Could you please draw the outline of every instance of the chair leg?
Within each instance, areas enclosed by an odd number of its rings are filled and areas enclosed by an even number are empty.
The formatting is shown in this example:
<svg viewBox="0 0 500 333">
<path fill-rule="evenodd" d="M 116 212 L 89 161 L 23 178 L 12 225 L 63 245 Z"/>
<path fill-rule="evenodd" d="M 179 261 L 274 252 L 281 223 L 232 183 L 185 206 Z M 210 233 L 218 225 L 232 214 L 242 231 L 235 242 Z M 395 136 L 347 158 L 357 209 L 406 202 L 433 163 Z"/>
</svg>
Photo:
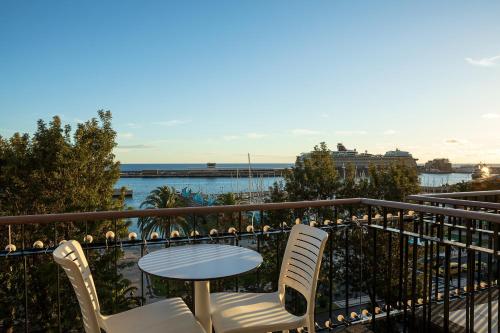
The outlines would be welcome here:
<svg viewBox="0 0 500 333">
<path fill-rule="evenodd" d="M 308 333 L 315 333 L 315 324 L 314 315 L 310 316 L 309 315 L 308 322 Z"/>
</svg>

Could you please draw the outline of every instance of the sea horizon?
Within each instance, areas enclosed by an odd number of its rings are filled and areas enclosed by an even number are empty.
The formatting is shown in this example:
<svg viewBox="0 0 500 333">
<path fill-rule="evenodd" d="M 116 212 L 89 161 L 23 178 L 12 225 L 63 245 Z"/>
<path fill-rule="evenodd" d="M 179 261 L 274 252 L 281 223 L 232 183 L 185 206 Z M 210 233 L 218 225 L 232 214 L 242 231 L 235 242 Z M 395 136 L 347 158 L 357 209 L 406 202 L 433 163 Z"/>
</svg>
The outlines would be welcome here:
<svg viewBox="0 0 500 333">
<path fill-rule="evenodd" d="M 120 171 L 130 171 L 153 170 L 192 170 L 207 169 L 207 163 L 120 163 Z M 294 163 L 251 163 L 250 166 L 253 169 L 260 169 L 285 168 L 290 167 L 294 165 Z M 216 163 L 216 169 L 249 169 L 249 164 L 247 163 Z"/>
<path fill-rule="evenodd" d="M 207 169 L 207 163 L 120 163 L 120 171 L 161 170 L 190 170 Z M 253 169 L 278 168 L 288 168 L 294 166 L 294 163 L 270 162 L 266 162 L 264 163 L 251 163 L 250 166 Z M 249 165 L 248 163 L 216 163 L 216 169 L 248 169 Z M 478 163 L 452 163 L 453 168 L 454 167 L 474 166 Z M 485 163 L 489 166 L 496 167 L 500 167 L 500 164 L 494 163 Z"/>
</svg>

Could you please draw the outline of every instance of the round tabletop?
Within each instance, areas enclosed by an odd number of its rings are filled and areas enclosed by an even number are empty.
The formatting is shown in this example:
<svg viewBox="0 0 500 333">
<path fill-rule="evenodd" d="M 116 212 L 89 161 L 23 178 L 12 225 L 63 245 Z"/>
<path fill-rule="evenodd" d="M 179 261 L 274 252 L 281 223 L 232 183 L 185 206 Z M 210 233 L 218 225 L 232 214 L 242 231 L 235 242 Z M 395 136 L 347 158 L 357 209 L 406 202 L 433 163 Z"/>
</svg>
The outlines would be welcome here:
<svg viewBox="0 0 500 333">
<path fill-rule="evenodd" d="M 255 269 L 259 267 L 263 260 L 262 256 L 257 252 L 247 248 L 227 245 L 211 244 L 196 244 L 192 245 L 187 245 L 171 247 L 156 251 L 143 256 L 138 263 L 139 267 L 143 272 L 157 276 L 172 279 L 199 281 L 203 281 L 230 277 L 240 275 Z"/>
</svg>

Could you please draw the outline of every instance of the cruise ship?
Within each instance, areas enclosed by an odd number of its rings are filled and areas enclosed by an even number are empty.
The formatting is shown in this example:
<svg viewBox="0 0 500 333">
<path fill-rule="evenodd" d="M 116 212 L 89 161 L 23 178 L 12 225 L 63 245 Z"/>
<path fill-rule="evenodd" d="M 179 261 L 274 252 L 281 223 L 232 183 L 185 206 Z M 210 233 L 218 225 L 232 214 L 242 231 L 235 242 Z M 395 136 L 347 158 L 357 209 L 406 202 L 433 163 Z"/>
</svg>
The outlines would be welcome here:
<svg viewBox="0 0 500 333">
<path fill-rule="evenodd" d="M 412 156 L 409 152 L 396 149 L 392 151 L 387 151 L 384 155 L 378 154 L 371 154 L 366 151 L 364 153 L 360 153 L 355 149 L 348 149 L 341 143 L 337 143 L 337 151 L 332 151 L 332 157 L 341 176 L 345 174 L 345 170 L 350 163 L 355 166 L 358 176 L 364 177 L 363 176 L 367 175 L 369 166 L 371 165 L 382 166 L 386 166 L 392 163 L 403 163 L 411 167 L 417 168 L 417 159 Z"/>
<path fill-rule="evenodd" d="M 396 149 L 392 151 L 387 151 L 384 155 L 378 154 L 370 154 L 366 151 L 363 153 L 359 153 L 356 149 L 352 150 L 346 148 L 342 143 L 337 143 L 337 151 L 333 151 L 332 154 L 334 161 L 341 174 L 349 164 L 353 164 L 357 170 L 358 175 L 362 176 L 366 174 L 370 165 L 385 166 L 395 162 L 399 163 L 403 163 L 411 167 L 417 167 L 416 160 L 409 152 Z"/>
</svg>

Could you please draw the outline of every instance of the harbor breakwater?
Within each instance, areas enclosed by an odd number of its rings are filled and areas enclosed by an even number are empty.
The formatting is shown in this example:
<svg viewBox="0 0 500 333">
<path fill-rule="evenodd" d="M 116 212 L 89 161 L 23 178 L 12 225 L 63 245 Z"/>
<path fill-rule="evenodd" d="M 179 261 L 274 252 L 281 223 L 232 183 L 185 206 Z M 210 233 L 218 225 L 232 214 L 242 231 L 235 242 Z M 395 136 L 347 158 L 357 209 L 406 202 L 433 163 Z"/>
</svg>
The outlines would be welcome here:
<svg viewBox="0 0 500 333">
<path fill-rule="evenodd" d="M 234 178 L 241 177 L 245 178 L 252 177 L 282 177 L 285 169 L 283 168 L 260 168 L 256 169 L 222 168 L 207 168 L 205 169 L 189 169 L 167 170 L 163 169 L 143 170 L 122 170 L 120 174 L 120 178 L 173 178 L 171 177 L 180 178 L 210 178 L 225 177 Z"/>
</svg>

